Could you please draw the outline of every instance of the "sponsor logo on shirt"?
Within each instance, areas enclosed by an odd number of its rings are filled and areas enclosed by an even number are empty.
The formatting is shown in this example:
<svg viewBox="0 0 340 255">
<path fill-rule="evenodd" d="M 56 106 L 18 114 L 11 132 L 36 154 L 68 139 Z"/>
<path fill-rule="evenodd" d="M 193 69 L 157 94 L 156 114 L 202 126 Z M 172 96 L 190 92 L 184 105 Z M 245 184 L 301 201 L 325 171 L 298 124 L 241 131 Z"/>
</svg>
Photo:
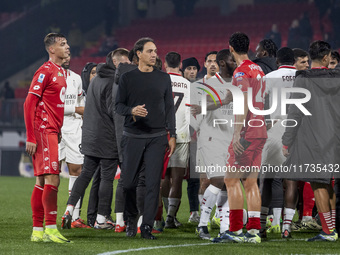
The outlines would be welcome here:
<svg viewBox="0 0 340 255">
<path fill-rule="evenodd" d="M 243 80 L 243 76 L 246 75 L 242 72 L 239 72 L 235 74 L 234 77 L 237 81 L 242 81 Z"/>
<path fill-rule="evenodd" d="M 45 75 L 41 73 L 38 78 L 38 82 L 41 83 L 42 83 L 45 77 Z"/>
<path fill-rule="evenodd" d="M 56 77 L 53 77 L 53 82 L 57 81 L 56 80 Z"/>
<path fill-rule="evenodd" d="M 65 96 L 66 90 L 64 86 L 60 91 L 60 98 L 61 102 L 65 103 L 64 102 L 65 100 Z"/>
<path fill-rule="evenodd" d="M 33 88 L 33 90 L 39 90 L 40 88 L 40 86 L 39 85 L 35 85 Z"/>
<path fill-rule="evenodd" d="M 234 77 L 237 78 L 241 76 L 244 76 L 244 73 L 243 72 L 240 72 L 236 73 Z"/>
</svg>

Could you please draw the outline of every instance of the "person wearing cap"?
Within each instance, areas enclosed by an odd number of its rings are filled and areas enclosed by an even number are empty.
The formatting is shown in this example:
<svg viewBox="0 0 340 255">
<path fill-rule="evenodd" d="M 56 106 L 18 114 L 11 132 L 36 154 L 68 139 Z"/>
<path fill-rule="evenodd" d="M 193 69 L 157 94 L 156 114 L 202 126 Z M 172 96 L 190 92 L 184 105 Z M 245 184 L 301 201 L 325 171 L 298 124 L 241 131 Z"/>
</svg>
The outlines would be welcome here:
<svg viewBox="0 0 340 255">
<path fill-rule="evenodd" d="M 200 68 L 200 66 L 196 58 L 195 57 L 191 57 L 182 61 L 182 67 L 183 77 L 187 79 L 191 82 L 193 82 L 196 80 L 198 72 L 199 72 Z"/>
<path fill-rule="evenodd" d="M 88 62 L 84 67 L 81 74 L 81 78 L 83 86 L 83 90 L 85 93 L 86 96 L 87 90 L 91 81 L 96 75 L 97 64 L 93 62 Z"/>
</svg>

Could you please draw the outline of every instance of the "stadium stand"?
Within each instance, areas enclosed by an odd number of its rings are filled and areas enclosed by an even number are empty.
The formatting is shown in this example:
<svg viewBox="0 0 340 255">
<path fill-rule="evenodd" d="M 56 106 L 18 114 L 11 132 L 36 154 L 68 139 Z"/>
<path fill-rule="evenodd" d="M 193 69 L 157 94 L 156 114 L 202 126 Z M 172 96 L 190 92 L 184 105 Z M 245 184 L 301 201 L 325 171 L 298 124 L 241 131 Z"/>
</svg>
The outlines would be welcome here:
<svg viewBox="0 0 340 255">
<path fill-rule="evenodd" d="M 227 42 L 230 35 L 236 31 L 242 31 L 248 34 L 251 40 L 250 49 L 254 51 L 259 41 L 263 39 L 264 34 L 270 29 L 273 23 L 277 23 L 282 36 L 282 46 L 286 46 L 289 28 L 291 24 L 292 20 L 299 18 L 303 12 L 308 12 L 310 16 L 310 20 L 314 31 L 314 40 L 318 39 L 322 39 L 319 12 L 314 4 L 302 3 L 272 3 L 252 5 L 241 5 L 232 13 L 228 16 L 222 16 L 219 11 L 218 7 L 204 8 L 196 8 L 193 16 L 181 18 L 172 15 L 163 19 L 139 19 L 135 20 L 128 26 L 116 30 L 116 36 L 120 47 L 131 49 L 135 41 L 142 36 L 147 36 L 151 37 L 156 41 L 158 49 L 158 53 L 163 60 L 167 51 L 176 51 L 180 53 L 183 59 L 194 56 L 201 62 L 203 62 L 205 54 L 212 50 L 218 50 L 228 47 Z M 81 71 L 86 62 L 101 62 L 105 61 L 91 56 L 94 52 L 98 52 L 100 43 L 91 48 L 84 50 L 81 58 L 73 58 L 72 63 L 72 68 L 77 72 Z"/>
</svg>

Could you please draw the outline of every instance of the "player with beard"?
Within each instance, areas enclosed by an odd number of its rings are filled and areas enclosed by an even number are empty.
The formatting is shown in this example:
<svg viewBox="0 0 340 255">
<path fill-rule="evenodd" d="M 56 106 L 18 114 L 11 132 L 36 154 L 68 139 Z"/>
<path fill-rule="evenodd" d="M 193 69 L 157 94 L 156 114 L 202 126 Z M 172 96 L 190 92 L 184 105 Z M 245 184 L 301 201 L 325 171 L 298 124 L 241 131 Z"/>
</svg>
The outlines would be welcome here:
<svg viewBox="0 0 340 255">
<path fill-rule="evenodd" d="M 218 52 L 216 56 L 216 60 L 220 71 L 215 73 L 215 79 L 211 79 L 210 86 L 214 88 L 223 100 L 216 105 L 214 103 L 210 96 L 207 96 L 208 108 L 207 114 L 201 123 L 199 128 L 200 130 L 198 148 L 198 154 L 197 167 L 204 168 L 211 166 L 226 166 L 227 156 L 226 149 L 230 143 L 232 138 L 232 129 L 226 125 L 213 126 L 214 119 L 219 119 L 230 120 L 234 118 L 232 112 L 233 106 L 231 94 L 227 87 L 232 87 L 231 80 L 232 76 L 235 69 L 236 65 L 229 50 L 225 49 Z M 210 235 L 208 229 L 208 224 L 213 206 L 217 205 L 216 209 L 219 213 L 220 233 L 225 232 L 229 227 L 229 209 L 227 201 L 227 194 L 224 183 L 224 177 L 225 173 L 222 171 L 213 171 L 215 172 L 205 171 L 210 182 L 203 195 L 201 207 L 201 215 L 199 224 L 196 230 L 196 234 L 202 239 L 210 239 Z M 213 240 L 218 243 L 218 237 Z"/>
</svg>

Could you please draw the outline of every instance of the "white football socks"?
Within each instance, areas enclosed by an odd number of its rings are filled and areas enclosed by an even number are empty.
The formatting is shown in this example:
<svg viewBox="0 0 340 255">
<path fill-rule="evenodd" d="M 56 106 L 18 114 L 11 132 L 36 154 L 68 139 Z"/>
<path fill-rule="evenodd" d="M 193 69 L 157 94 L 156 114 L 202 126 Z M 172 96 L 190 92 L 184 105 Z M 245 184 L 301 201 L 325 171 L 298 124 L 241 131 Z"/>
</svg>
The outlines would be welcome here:
<svg viewBox="0 0 340 255">
<path fill-rule="evenodd" d="M 216 202 L 218 193 L 220 192 L 220 189 L 212 185 L 209 185 L 205 192 L 203 196 L 201 207 L 201 211 L 200 222 L 198 226 L 199 227 L 203 226 L 207 226 L 210 216 L 212 209 L 214 206 Z"/>
<path fill-rule="evenodd" d="M 122 227 L 125 226 L 123 213 L 116 213 L 116 224 Z"/>
<path fill-rule="evenodd" d="M 219 204 L 217 209 L 219 210 L 220 220 L 220 233 L 222 233 L 229 229 L 229 209 L 228 196 L 227 191 L 220 191 L 219 200 Z"/>
<path fill-rule="evenodd" d="M 80 200 L 82 199 L 79 199 L 73 210 L 72 217 L 72 221 L 74 221 L 80 217 Z M 69 195 L 71 195 L 71 192 L 75 182 L 77 180 L 78 176 L 76 176 L 70 175 L 69 178 L 69 185 L 68 187 L 69 191 Z"/>
<path fill-rule="evenodd" d="M 282 208 L 273 208 L 273 217 L 272 226 L 279 225 L 280 223 L 281 216 L 282 212 Z"/>
</svg>

